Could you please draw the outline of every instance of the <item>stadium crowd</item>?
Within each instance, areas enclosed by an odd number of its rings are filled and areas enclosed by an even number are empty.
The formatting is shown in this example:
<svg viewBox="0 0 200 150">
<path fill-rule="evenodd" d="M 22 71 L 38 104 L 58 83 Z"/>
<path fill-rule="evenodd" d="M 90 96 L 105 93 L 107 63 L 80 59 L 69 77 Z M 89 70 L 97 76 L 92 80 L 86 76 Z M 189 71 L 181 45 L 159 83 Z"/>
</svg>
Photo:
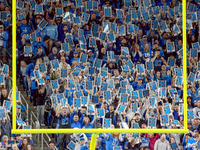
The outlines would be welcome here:
<svg viewBox="0 0 200 150">
<path fill-rule="evenodd" d="M 126 129 L 133 128 L 147 128 L 180 129 L 184 128 L 183 92 L 182 31 L 182 4 L 180 0 L 133 0 L 118 0 L 114 1 L 106 0 L 93 1 L 77 0 L 68 1 L 48 0 L 33 0 L 27 1 L 17 0 L 17 75 L 19 80 L 35 108 L 35 112 L 42 128 L 122 128 Z M 200 109 L 199 72 L 200 68 L 199 57 L 199 34 L 200 6 L 198 0 L 188 0 L 187 5 L 187 57 L 188 89 L 187 93 L 188 111 L 188 127 L 190 131 L 188 134 L 145 134 L 133 133 L 128 134 L 108 133 L 99 135 L 96 144 L 96 149 L 103 150 L 121 149 L 134 150 L 153 150 L 168 149 L 190 150 L 200 148 L 199 136 L 200 128 L 199 121 Z M 12 119 L 12 100 L 11 79 L 6 71 L 7 55 L 9 58 L 9 46 L 12 32 L 10 28 L 12 15 L 8 12 L 6 19 L 3 11 L 11 11 L 11 4 L 5 0 L 0 3 L 1 20 L 5 20 L 0 25 L 0 51 L 2 63 L 2 71 L 5 75 L 1 89 L 1 105 L 4 113 L 0 117 L 3 118 L 1 122 L 1 143 L 4 148 L 10 144 L 13 148 L 22 150 L 34 149 L 32 135 L 29 136 L 30 142 L 21 135 L 10 135 Z M 52 134 L 53 139 L 49 143 L 49 149 L 55 149 L 55 146 L 61 150 L 66 149 L 85 150 L 89 148 L 92 133 L 68 134 Z M 17 91 L 17 128 L 30 128 L 28 117 L 25 113 L 26 109 L 21 99 L 20 91 Z"/>
</svg>

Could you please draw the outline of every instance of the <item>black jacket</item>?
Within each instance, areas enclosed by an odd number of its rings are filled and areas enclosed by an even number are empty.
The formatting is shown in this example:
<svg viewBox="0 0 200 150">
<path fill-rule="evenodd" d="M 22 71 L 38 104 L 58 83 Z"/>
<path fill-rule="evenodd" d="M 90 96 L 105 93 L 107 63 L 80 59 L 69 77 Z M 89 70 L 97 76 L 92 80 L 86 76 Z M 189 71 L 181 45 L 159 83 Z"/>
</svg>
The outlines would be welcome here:
<svg viewBox="0 0 200 150">
<path fill-rule="evenodd" d="M 45 101 L 46 91 L 46 87 L 45 90 L 43 93 L 39 93 L 37 90 L 37 92 L 34 96 L 34 97 L 36 100 L 36 106 L 45 105 Z"/>
<path fill-rule="evenodd" d="M 105 118 L 110 118 L 111 120 L 112 125 L 113 124 L 114 112 L 110 113 L 111 112 L 108 112 L 105 114 Z M 115 122 L 117 122 L 118 114 L 116 114 L 116 118 Z"/>
</svg>

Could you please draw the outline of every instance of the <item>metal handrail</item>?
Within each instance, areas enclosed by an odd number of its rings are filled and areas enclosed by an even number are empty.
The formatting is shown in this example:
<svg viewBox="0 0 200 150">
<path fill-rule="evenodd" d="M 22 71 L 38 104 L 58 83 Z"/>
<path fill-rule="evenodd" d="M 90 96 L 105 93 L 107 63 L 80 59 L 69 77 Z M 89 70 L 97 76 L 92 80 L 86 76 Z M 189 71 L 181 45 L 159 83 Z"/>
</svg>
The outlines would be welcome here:
<svg viewBox="0 0 200 150">
<path fill-rule="evenodd" d="M 36 128 L 36 129 L 39 128 L 40 128 L 40 123 L 39 121 L 34 113 L 34 112 L 31 111 L 30 114 L 30 124 L 31 126 Z M 40 143 L 39 138 L 40 140 L 40 134 L 36 134 L 37 136 L 37 140 L 38 140 L 37 142 L 38 144 L 37 143 L 38 147 Z M 36 122 L 38 122 L 39 124 L 39 126 L 37 127 L 36 124 L 37 126 Z M 43 143 L 42 142 L 42 144 L 43 144 Z"/>
<path fill-rule="evenodd" d="M 21 99 L 25 102 L 26 106 L 26 110 L 27 118 L 29 117 L 28 111 L 29 112 L 28 108 L 29 110 L 28 103 L 22 94 L 21 95 Z"/>
</svg>

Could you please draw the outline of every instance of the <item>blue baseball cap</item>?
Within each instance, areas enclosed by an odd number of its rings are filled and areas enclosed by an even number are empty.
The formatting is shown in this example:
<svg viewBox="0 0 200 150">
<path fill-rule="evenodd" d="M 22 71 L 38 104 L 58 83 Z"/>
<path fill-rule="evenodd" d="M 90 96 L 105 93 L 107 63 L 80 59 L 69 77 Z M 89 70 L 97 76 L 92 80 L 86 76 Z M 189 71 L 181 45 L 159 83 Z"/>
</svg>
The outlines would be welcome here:
<svg viewBox="0 0 200 150">
<path fill-rule="evenodd" d="M 107 62 L 109 63 L 113 63 L 114 65 L 114 62 L 112 61 Z"/>
<path fill-rule="evenodd" d="M 50 80 L 50 76 L 46 76 L 46 79 L 49 80 Z"/>
<path fill-rule="evenodd" d="M 22 36 L 24 34 L 28 34 L 26 32 L 22 32 L 21 35 Z"/>
<path fill-rule="evenodd" d="M 84 137 L 81 137 L 80 140 L 85 140 Z"/>
<path fill-rule="evenodd" d="M 27 34 L 25 38 L 27 41 L 30 37 L 30 35 Z"/>
<path fill-rule="evenodd" d="M 117 23 L 123 23 L 122 19 L 118 19 Z"/>
<path fill-rule="evenodd" d="M 74 52 L 72 53 L 74 54 L 78 54 L 78 52 L 76 51 Z"/>
<path fill-rule="evenodd" d="M 142 80 L 142 77 L 140 76 L 136 79 L 138 80 Z"/>
</svg>

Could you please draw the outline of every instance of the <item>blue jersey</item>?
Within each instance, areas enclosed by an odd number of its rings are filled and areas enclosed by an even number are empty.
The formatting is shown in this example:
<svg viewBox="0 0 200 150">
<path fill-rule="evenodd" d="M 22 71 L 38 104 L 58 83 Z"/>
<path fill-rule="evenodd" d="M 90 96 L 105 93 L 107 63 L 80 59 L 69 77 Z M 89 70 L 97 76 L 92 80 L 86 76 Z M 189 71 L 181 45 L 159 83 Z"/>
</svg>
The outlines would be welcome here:
<svg viewBox="0 0 200 150">
<path fill-rule="evenodd" d="M 134 90 L 145 90 L 146 88 L 146 83 L 142 84 L 143 85 L 138 85 L 138 83 L 136 82 L 134 82 L 133 85 L 132 85 Z"/>
<path fill-rule="evenodd" d="M 195 140 L 192 136 L 188 141 L 186 145 L 187 149 L 188 150 L 193 150 L 194 146 L 190 146 L 195 143 L 197 142 Z"/>
<path fill-rule="evenodd" d="M 111 134 L 107 134 L 106 137 L 106 150 L 113 150 L 113 147 L 120 146 L 122 142 L 117 138 L 112 136 Z"/>
</svg>

